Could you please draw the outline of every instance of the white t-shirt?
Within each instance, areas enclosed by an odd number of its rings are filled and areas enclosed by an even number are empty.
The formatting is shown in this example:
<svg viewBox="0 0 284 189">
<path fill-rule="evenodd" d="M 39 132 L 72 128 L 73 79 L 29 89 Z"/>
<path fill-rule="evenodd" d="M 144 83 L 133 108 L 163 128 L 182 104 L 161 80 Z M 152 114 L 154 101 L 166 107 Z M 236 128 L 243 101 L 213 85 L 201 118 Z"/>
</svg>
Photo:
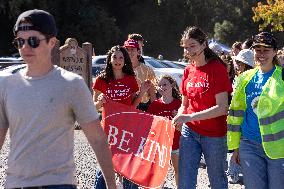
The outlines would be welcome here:
<svg viewBox="0 0 284 189">
<path fill-rule="evenodd" d="M 10 140 L 10 153 L 8 159 L 8 165 L 6 181 L 6 188 L 12 188 L 32 186 L 67 184 L 76 184 L 75 175 L 75 166 L 73 153 L 74 147 L 74 123 L 76 119 L 80 125 L 93 121 L 99 118 L 89 90 L 82 77 L 67 71 L 54 65 L 54 69 L 44 76 L 35 78 L 24 76 L 24 70 L 3 79 L 0 83 L 0 127 L 4 127 L 9 128 Z"/>
</svg>

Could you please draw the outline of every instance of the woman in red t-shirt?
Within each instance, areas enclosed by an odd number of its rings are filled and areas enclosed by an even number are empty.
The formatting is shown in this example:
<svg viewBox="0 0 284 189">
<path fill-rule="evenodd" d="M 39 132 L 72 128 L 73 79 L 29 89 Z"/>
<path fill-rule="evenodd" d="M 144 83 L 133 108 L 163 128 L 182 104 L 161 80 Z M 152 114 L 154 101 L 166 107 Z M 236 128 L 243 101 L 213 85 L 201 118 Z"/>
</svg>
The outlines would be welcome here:
<svg viewBox="0 0 284 189">
<path fill-rule="evenodd" d="M 225 171 L 226 169 L 226 155 L 227 151 L 226 140 L 226 116 L 228 109 L 228 95 L 232 90 L 230 82 L 225 65 L 222 61 L 208 46 L 207 36 L 202 30 L 197 27 L 188 27 L 182 36 L 181 45 L 184 49 L 184 54 L 192 63 L 185 68 L 180 89 L 182 96 L 182 104 L 177 116 L 173 120 L 173 124 L 178 124 L 183 123 L 180 141 L 179 182 L 178 188 L 196 188 L 198 169 L 202 152 L 206 162 L 211 189 L 227 189 L 228 185 Z"/>
<path fill-rule="evenodd" d="M 92 87 L 94 91 L 93 99 L 97 109 L 100 109 L 108 100 L 112 100 L 117 102 L 136 107 L 140 102 L 144 93 L 150 88 L 151 84 L 150 82 L 145 82 L 141 84 L 140 91 L 137 83 L 130 58 L 127 51 L 124 47 L 120 46 L 113 46 L 107 54 L 106 63 L 106 67 L 104 71 L 96 78 L 95 82 Z M 102 189 L 106 188 L 105 181 L 102 175 L 102 171 L 96 171 L 95 186 L 94 188 L 98 188 Z"/>
<path fill-rule="evenodd" d="M 159 116 L 167 117 L 167 118 L 171 119 L 176 115 L 179 108 L 181 104 L 181 95 L 180 93 L 176 82 L 171 76 L 165 75 L 160 78 L 158 82 L 158 92 L 161 96 L 162 97 L 152 102 L 149 106 L 147 112 Z M 176 183 L 178 183 L 178 164 L 179 150 L 180 128 L 176 128 L 173 141 L 171 158 L 173 166 L 175 171 L 175 175 Z"/>
<path fill-rule="evenodd" d="M 140 91 L 137 95 L 137 92 L 139 89 L 135 76 L 130 58 L 127 51 L 124 47 L 120 46 L 113 46 L 107 54 L 106 63 L 106 67 L 104 71 L 96 78 L 95 82 L 92 87 L 94 91 L 93 99 L 97 109 L 100 109 L 107 100 L 111 100 L 128 105 L 131 105 L 136 107 L 139 103 L 141 99 L 144 92 L 147 91 L 150 86 L 150 84 L 144 82 L 141 86 Z"/>
</svg>

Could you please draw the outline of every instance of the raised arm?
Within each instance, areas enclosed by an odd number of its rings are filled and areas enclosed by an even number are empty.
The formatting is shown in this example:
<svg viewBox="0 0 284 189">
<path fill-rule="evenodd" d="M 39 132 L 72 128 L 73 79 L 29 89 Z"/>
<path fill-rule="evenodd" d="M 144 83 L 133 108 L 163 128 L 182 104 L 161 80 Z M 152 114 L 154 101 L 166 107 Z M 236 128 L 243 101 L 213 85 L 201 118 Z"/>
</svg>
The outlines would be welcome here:
<svg viewBox="0 0 284 189">
<path fill-rule="evenodd" d="M 139 90 L 138 94 L 136 94 L 133 96 L 132 105 L 136 107 L 138 106 L 138 105 L 141 101 L 145 93 L 146 92 L 150 89 L 152 85 L 151 82 L 152 81 L 147 80 L 143 82 L 142 81 L 140 88 L 140 92 Z"/>
</svg>

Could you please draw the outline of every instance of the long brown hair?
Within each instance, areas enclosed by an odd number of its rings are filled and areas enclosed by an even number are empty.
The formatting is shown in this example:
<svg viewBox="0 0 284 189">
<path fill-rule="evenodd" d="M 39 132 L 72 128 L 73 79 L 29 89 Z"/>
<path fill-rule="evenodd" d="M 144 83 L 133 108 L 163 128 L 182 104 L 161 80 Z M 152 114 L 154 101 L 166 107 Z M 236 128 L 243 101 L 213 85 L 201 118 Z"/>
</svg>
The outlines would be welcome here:
<svg viewBox="0 0 284 189">
<path fill-rule="evenodd" d="M 163 76 L 159 78 L 159 80 L 164 79 L 168 80 L 169 82 L 172 86 L 172 94 L 173 98 L 181 100 L 181 96 L 182 97 L 180 92 L 179 89 L 179 88 L 175 79 L 174 80 L 171 76 L 167 75 L 163 75 Z"/>
<path fill-rule="evenodd" d="M 111 62 L 111 58 L 112 54 L 116 51 L 121 51 L 124 57 L 124 65 L 122 68 L 122 72 L 126 74 L 127 75 L 135 76 L 135 73 L 133 69 L 131 61 L 129 55 L 127 51 L 124 47 L 117 45 L 118 46 L 114 46 L 108 51 L 106 59 L 106 66 L 105 70 L 97 77 L 109 83 L 110 81 L 115 79 L 114 76 L 113 70 Z"/>
<path fill-rule="evenodd" d="M 194 26 L 190 26 L 192 27 L 187 27 L 184 32 L 183 31 L 182 37 L 180 41 L 180 45 L 183 46 L 185 40 L 190 38 L 194 39 L 200 43 L 201 44 L 205 43 L 206 46 L 204 50 L 204 54 L 206 62 L 208 62 L 215 59 L 219 61 L 225 66 L 227 65 L 223 62 L 223 61 L 214 51 L 209 48 L 208 43 L 208 38 L 206 34 L 198 27 Z"/>
</svg>

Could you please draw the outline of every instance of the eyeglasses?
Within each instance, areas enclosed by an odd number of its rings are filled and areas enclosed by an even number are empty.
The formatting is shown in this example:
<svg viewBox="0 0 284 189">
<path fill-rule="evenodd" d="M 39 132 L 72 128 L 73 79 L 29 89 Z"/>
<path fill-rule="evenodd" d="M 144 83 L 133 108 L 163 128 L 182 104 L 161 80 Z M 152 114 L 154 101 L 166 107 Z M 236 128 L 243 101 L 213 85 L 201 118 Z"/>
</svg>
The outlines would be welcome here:
<svg viewBox="0 0 284 189">
<path fill-rule="evenodd" d="M 14 39 L 13 42 L 13 46 L 14 44 L 15 48 L 19 49 L 23 47 L 26 41 L 27 41 L 28 45 L 32 48 L 36 48 L 40 45 L 40 41 L 45 40 L 48 38 L 40 39 L 38 37 L 32 36 L 27 39 L 24 39 L 19 37 Z"/>
</svg>

